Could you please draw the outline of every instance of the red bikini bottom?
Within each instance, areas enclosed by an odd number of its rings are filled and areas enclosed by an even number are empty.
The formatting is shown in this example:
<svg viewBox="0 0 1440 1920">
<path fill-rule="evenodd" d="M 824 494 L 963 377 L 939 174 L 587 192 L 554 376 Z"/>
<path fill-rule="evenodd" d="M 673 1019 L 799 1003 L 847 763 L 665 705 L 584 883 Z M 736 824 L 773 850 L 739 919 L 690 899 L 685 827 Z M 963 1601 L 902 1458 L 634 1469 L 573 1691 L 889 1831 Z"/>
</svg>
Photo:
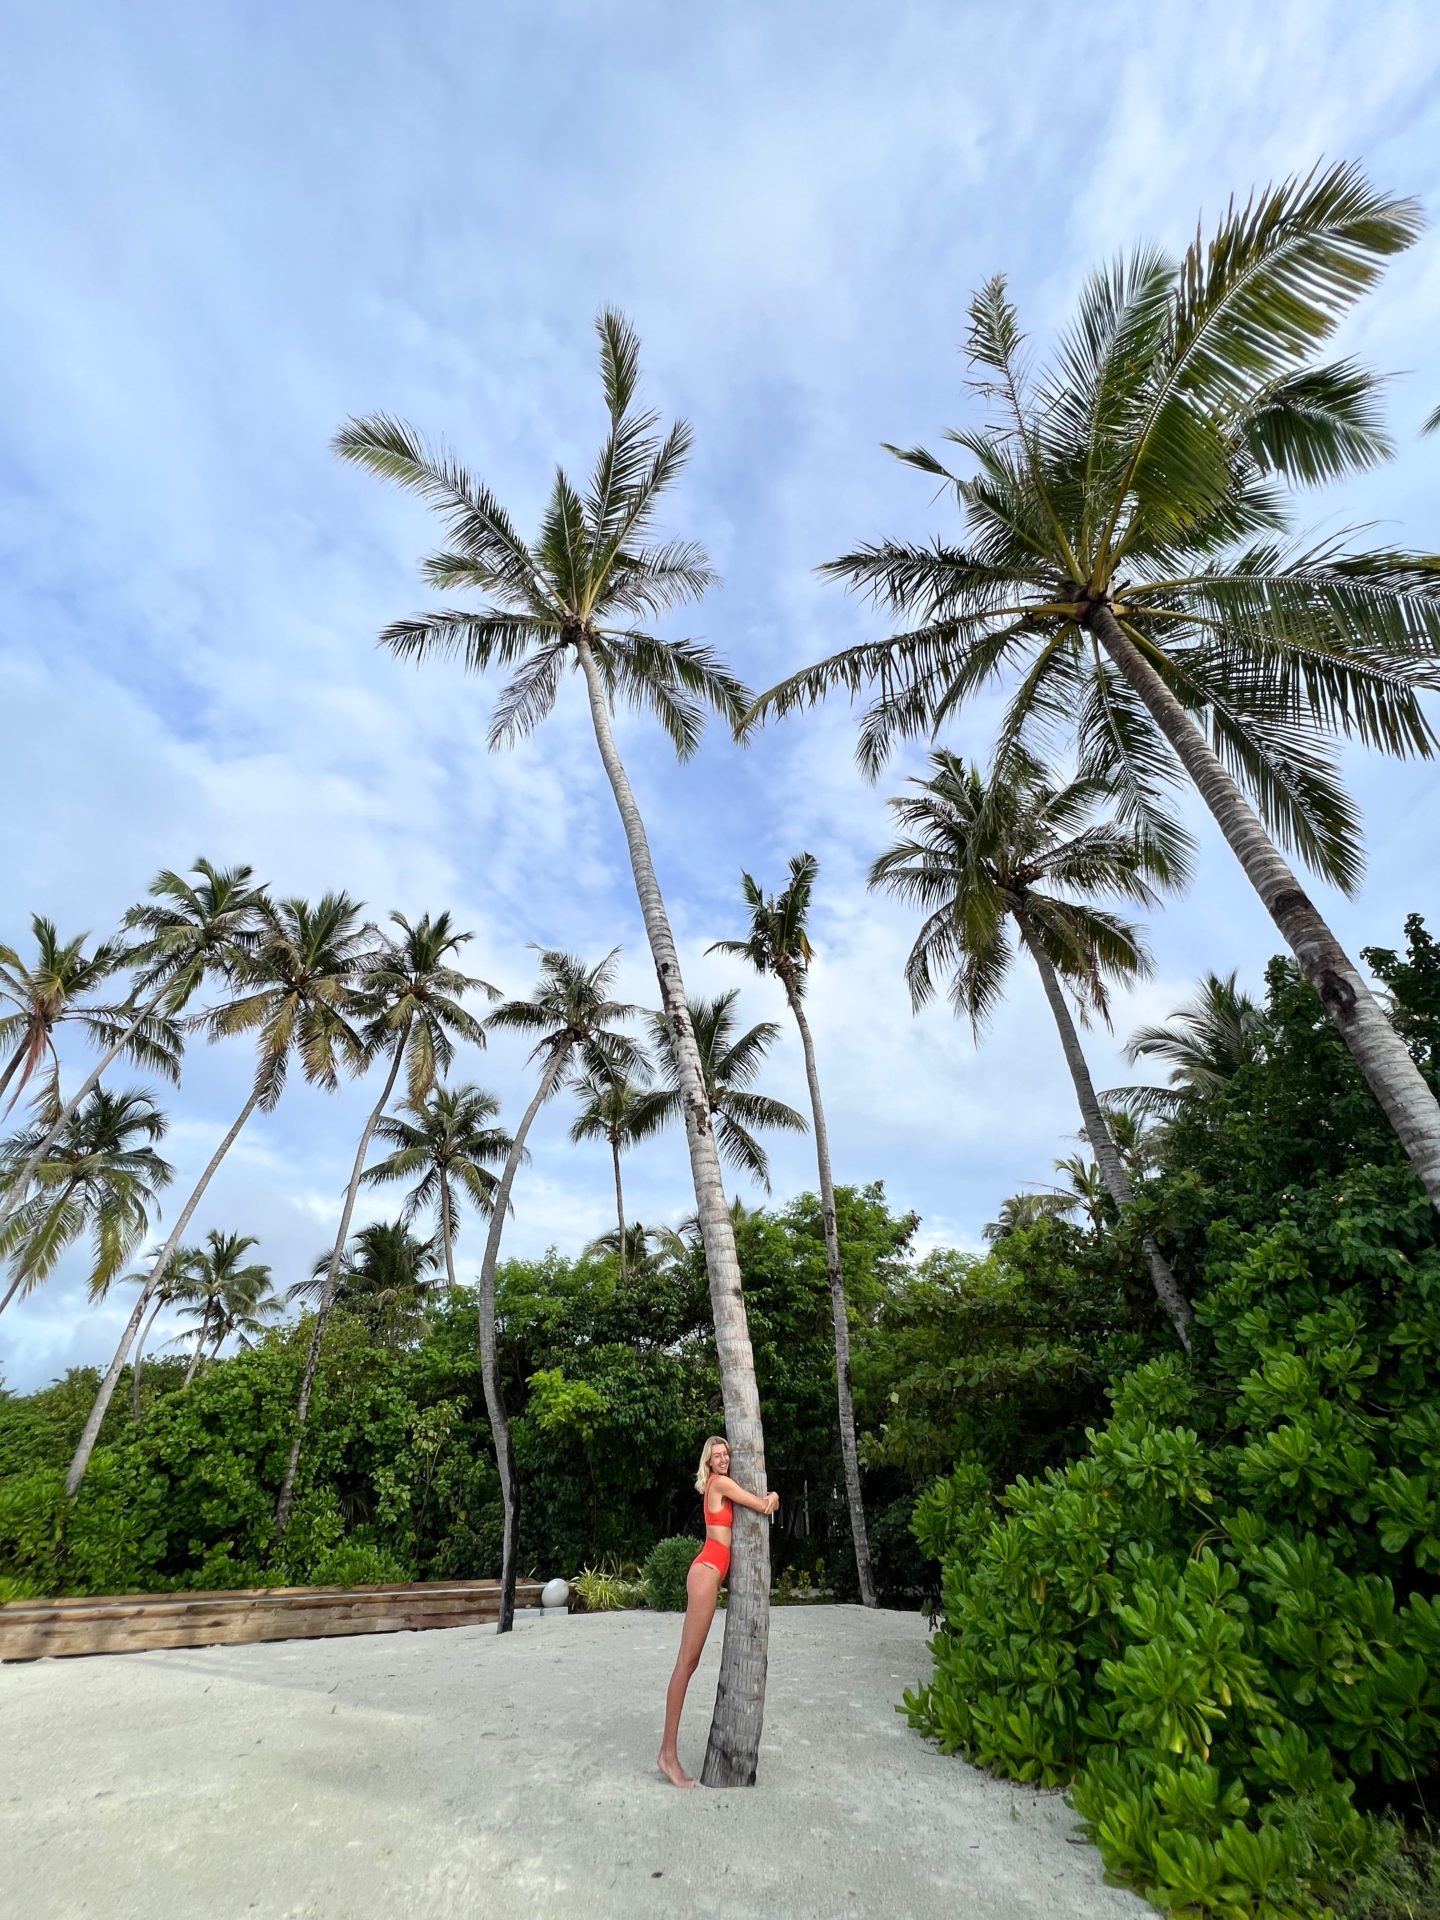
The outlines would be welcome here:
<svg viewBox="0 0 1440 1920">
<path fill-rule="evenodd" d="M 731 1549 L 726 1543 L 713 1539 L 707 1539 L 703 1547 L 692 1562 L 692 1567 L 696 1565 L 704 1565 L 716 1570 L 722 1583 L 726 1580 L 731 1559 Z"/>
</svg>

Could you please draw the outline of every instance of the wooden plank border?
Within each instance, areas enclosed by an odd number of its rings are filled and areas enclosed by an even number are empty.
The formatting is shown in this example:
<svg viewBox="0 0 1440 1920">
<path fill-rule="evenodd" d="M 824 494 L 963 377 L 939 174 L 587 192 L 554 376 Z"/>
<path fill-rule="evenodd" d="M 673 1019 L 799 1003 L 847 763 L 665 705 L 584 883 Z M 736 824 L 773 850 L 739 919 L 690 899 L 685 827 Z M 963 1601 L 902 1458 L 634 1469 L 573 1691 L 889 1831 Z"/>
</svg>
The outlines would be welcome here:
<svg viewBox="0 0 1440 1920">
<path fill-rule="evenodd" d="M 354 1587 L 245 1589 L 189 1593 L 137 1594 L 19 1601 L 0 1606 L 0 1661 L 323 1637 L 432 1629 L 481 1623 L 499 1617 L 498 1581 L 455 1581 Z M 518 1582 L 516 1608 L 541 1606 L 541 1582 Z"/>
</svg>

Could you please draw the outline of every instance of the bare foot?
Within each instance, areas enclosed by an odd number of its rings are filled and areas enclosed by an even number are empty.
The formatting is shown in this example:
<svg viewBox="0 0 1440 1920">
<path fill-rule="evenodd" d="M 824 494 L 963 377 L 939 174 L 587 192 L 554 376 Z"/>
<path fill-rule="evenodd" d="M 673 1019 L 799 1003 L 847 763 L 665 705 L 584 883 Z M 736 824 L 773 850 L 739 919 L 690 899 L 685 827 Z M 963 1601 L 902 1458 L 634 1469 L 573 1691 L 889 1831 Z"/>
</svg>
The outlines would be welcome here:
<svg viewBox="0 0 1440 1920">
<path fill-rule="evenodd" d="M 662 1753 L 657 1758 L 657 1767 L 661 1774 L 673 1785 L 680 1788 L 696 1788 L 699 1783 L 685 1773 L 677 1758 L 670 1758 Z"/>
</svg>

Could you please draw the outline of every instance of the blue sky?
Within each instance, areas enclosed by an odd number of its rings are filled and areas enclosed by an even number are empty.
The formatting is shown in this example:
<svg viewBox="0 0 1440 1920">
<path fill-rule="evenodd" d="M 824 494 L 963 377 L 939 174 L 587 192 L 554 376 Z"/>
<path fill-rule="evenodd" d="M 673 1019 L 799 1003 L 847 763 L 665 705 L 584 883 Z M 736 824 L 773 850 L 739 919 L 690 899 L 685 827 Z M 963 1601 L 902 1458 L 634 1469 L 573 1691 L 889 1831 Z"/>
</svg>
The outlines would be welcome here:
<svg viewBox="0 0 1440 1920">
<path fill-rule="evenodd" d="M 627 863 L 576 685 L 537 739 L 501 757 L 483 748 L 491 688 L 443 665 L 417 673 L 374 647 L 383 622 L 425 603 L 414 565 L 432 538 L 423 509 L 332 460 L 327 442 L 347 414 L 386 408 L 451 441 L 530 527 L 557 461 L 585 468 L 600 430 L 591 318 L 602 303 L 622 306 L 642 334 L 648 399 L 692 421 L 698 446 L 667 526 L 708 544 L 724 582 L 688 623 L 757 686 L 873 627 L 812 568 L 856 540 L 938 529 L 946 512 L 878 443 L 930 441 L 967 414 L 959 347 L 969 291 L 1004 269 L 1033 336 L 1052 337 L 1088 268 L 1144 237 L 1177 251 L 1231 196 L 1323 157 L 1361 159 L 1377 181 L 1440 212 L 1440 38 L 1424 5 L 991 6 L 797 4 L 701 10 L 642 4 L 163 6 L 68 5 L 13 24 L 0 86 L 0 184 L 8 229 L 0 322 L 1 940 L 26 939 L 30 912 L 103 933 L 160 866 L 247 860 L 282 894 L 346 887 L 379 915 L 449 908 L 475 935 L 472 970 L 517 993 L 531 980 L 530 940 L 597 955 L 621 943 L 627 997 L 656 997 Z M 873 789 L 852 768 L 853 719 L 841 703 L 738 750 L 719 734 L 683 769 L 644 721 L 620 724 L 693 991 L 742 984 L 749 1019 L 783 1016 L 774 992 L 703 948 L 739 928 L 740 866 L 774 885 L 802 846 L 820 857 L 813 1011 L 839 1178 L 883 1178 L 894 1201 L 923 1215 L 922 1241 L 973 1244 L 1000 1200 L 1074 1146 L 1072 1094 L 1038 986 L 1022 974 L 980 1051 L 941 1007 L 913 1020 L 900 977 L 910 917 L 862 888 L 905 762 Z M 1440 257 L 1433 232 L 1397 266 L 1348 331 L 1345 345 L 1389 371 L 1397 461 L 1306 516 L 1434 551 L 1440 444 L 1414 435 L 1440 397 Z M 256 1232 L 282 1286 L 308 1269 L 333 1223 L 367 1094 L 296 1088 L 234 1151 L 194 1224 Z M 1438 772 L 1355 757 L 1352 776 L 1370 828 L 1370 876 L 1356 900 L 1324 900 L 1348 943 L 1396 943 L 1405 910 L 1436 908 Z M 1276 940 L 1225 849 L 1201 821 L 1197 884 L 1152 927 L 1157 977 L 1117 1010 L 1117 1034 L 1178 1004 L 1206 966 L 1257 977 Z M 508 1247 L 576 1249 L 610 1222 L 606 1157 L 569 1147 L 558 1108 L 538 1128 Z M 0 1374 L 20 1389 L 110 1353 L 129 1295 L 88 1311 L 74 1263 L 0 1322 Z M 245 1048 L 194 1046 L 168 1141 L 182 1195 L 246 1093 Z M 631 1209 L 650 1222 L 690 1210 L 680 1136 L 632 1158 Z M 517 1114 L 528 1083 L 522 1048 L 502 1039 L 464 1067 Z M 809 1141 L 775 1142 L 776 1195 L 814 1182 Z M 765 1087 L 803 1106 L 799 1052 L 786 1034 Z M 980 706 L 948 738 L 960 752 L 983 752 L 993 716 Z M 1123 1077 L 1114 1041 L 1091 1044 L 1101 1084 Z"/>
</svg>

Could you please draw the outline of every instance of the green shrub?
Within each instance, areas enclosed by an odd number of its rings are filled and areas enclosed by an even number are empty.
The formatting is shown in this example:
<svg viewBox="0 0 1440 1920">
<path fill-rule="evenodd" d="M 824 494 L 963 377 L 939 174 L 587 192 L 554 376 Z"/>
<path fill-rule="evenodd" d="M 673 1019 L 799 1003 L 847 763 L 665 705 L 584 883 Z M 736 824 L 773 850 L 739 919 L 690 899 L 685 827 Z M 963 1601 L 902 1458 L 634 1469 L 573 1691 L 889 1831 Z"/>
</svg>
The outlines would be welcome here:
<svg viewBox="0 0 1440 1920">
<path fill-rule="evenodd" d="M 309 1578 L 310 1583 L 320 1586 L 342 1586 L 387 1585 L 410 1582 L 413 1577 L 412 1571 L 405 1563 L 376 1545 L 352 1538 L 333 1546 L 313 1562 Z"/>
<path fill-rule="evenodd" d="M 647 1585 L 632 1562 L 618 1567 L 613 1562 L 598 1568 L 585 1567 L 573 1583 L 584 1611 L 599 1612 L 638 1608 L 647 1605 Z"/>
<path fill-rule="evenodd" d="M 696 1541 L 690 1536 L 673 1536 L 658 1542 L 646 1561 L 642 1575 L 649 1607 L 657 1611 L 684 1611 L 687 1604 L 686 1582 L 689 1570 L 698 1550 Z"/>
</svg>

